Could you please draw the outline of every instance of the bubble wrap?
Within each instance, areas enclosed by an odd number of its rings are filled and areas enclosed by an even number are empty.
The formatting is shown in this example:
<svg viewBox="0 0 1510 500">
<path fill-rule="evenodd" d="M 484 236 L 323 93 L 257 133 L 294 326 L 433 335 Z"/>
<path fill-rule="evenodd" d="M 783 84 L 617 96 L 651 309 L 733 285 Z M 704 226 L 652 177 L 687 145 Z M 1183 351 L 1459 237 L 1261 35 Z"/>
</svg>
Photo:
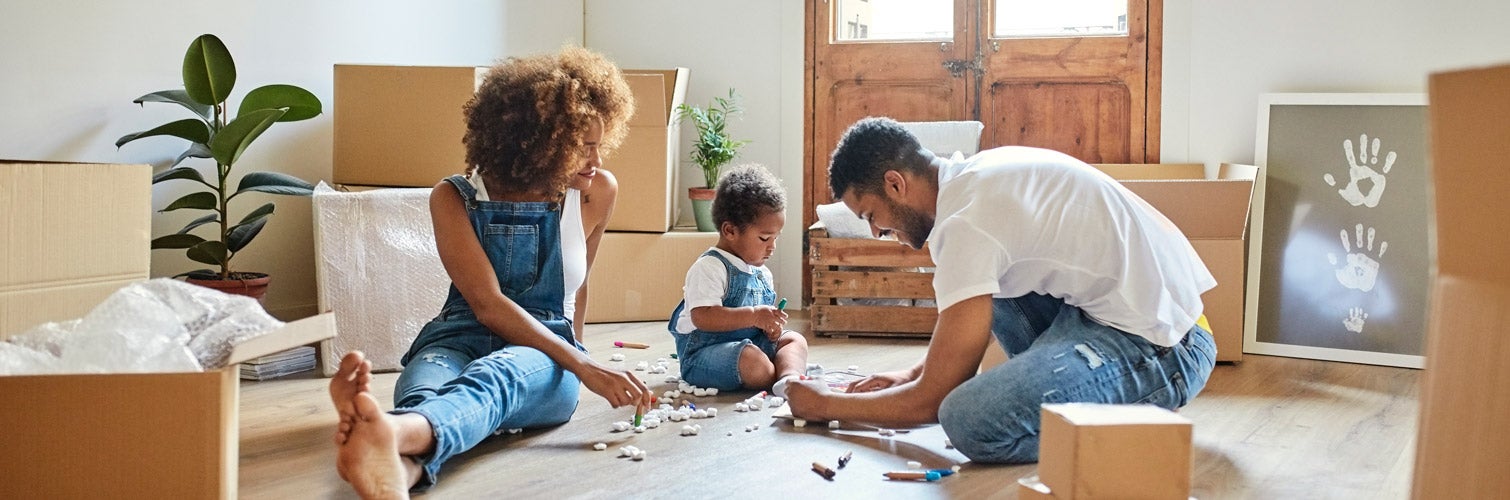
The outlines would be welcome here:
<svg viewBox="0 0 1510 500">
<path fill-rule="evenodd" d="M 351 350 L 362 350 L 376 371 L 401 370 L 400 359 L 424 325 L 439 312 L 450 284 L 435 247 L 429 204 L 430 188 L 400 188 L 341 193 L 322 183 L 316 189 L 313 200 L 319 310 L 334 312 L 340 335 L 331 340 L 331 349 L 324 349 L 326 375 L 332 375 L 342 355 Z"/>
<path fill-rule="evenodd" d="M 39 325 L 0 344 L 0 375 L 27 374 L 167 372 L 199 371 L 224 367 L 235 345 L 282 326 L 282 322 L 270 317 L 254 299 L 236 296 L 166 278 L 160 278 L 123 287 L 80 319 Z"/>
</svg>

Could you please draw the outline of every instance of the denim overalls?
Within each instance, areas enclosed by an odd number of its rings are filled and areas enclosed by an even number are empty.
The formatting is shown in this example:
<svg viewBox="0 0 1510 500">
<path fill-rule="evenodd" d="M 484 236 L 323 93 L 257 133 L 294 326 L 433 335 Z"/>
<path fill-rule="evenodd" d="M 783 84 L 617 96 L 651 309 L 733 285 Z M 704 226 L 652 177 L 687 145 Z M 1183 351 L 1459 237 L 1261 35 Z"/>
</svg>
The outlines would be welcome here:
<svg viewBox="0 0 1510 500">
<path fill-rule="evenodd" d="M 537 349 L 509 344 L 480 323 L 453 282 L 440 314 L 424 326 L 402 360 L 405 368 L 396 382 L 393 413 L 417 413 L 427 418 L 434 429 L 435 449 L 432 455 L 419 457 L 425 472 L 417 488 L 432 486 L 441 464 L 500 430 L 558 425 L 567 421 L 578 406 L 579 379 Z M 469 219 L 493 267 L 503 293 L 567 343 L 582 349 L 575 341 L 571 321 L 563 315 L 564 284 L 560 238 L 561 208 L 554 203 L 478 201 L 474 187 L 461 175 L 445 179 L 456 187 L 465 201 Z"/>
<path fill-rule="evenodd" d="M 745 345 L 752 344 L 763 351 L 768 358 L 775 359 L 776 346 L 760 328 L 751 327 L 725 332 L 709 332 L 698 329 L 686 334 L 675 332 L 675 324 L 686 305 L 684 299 L 672 313 L 670 331 L 676 343 L 682 378 L 690 384 L 700 387 L 736 390 L 744 388 L 738 369 L 739 356 Z M 772 285 L 758 272 L 746 273 L 741 271 L 716 250 L 710 249 L 702 255 L 716 257 L 725 267 L 728 277 L 728 284 L 721 305 L 732 308 L 774 304 L 776 295 Z"/>
</svg>

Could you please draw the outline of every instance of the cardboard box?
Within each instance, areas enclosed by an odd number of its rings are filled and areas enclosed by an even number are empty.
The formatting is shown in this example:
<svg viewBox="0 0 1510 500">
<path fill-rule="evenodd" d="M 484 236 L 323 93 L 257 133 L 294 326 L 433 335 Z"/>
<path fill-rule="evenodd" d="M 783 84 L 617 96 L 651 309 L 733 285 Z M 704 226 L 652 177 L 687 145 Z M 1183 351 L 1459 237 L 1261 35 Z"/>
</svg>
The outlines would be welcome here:
<svg viewBox="0 0 1510 500">
<path fill-rule="evenodd" d="M 1188 499 L 1191 484 L 1192 422 L 1176 413 L 1150 405 L 1112 405 L 1072 403 L 1042 405 L 1038 476 L 1056 499 L 1098 499 Z"/>
<path fill-rule="evenodd" d="M 613 155 L 604 159 L 604 167 L 616 176 L 620 187 L 614 212 L 606 227 L 611 231 L 667 232 L 675 222 L 680 200 L 687 195 L 678 191 L 678 163 L 681 158 L 679 145 L 681 140 L 680 125 L 675 109 L 684 99 L 689 71 L 686 67 L 664 70 L 622 70 L 636 100 L 636 112 L 629 124 L 629 132 L 625 141 Z"/>
<path fill-rule="evenodd" d="M 462 140 L 465 134 L 463 107 L 473 96 L 489 68 L 465 66 L 458 67 L 358 65 L 336 64 L 333 78 L 333 183 L 401 187 L 431 187 L 445 177 L 464 172 L 467 166 Z"/>
<path fill-rule="evenodd" d="M 0 160 L 0 338 L 43 323 L 81 317 L 93 306 L 124 285 L 148 278 L 150 268 L 151 166 L 142 165 L 59 163 Z"/>
<path fill-rule="evenodd" d="M 1253 337 L 1256 327 L 1261 237 L 1264 170 L 1259 166 L 1222 164 L 1214 177 L 1207 177 L 1203 164 L 1166 164 L 1148 165 L 1102 164 L 1095 166 L 1115 178 L 1166 216 L 1183 232 L 1219 284 L 1203 294 L 1204 312 L 1212 328 L 1217 350 L 1217 361 L 1241 361 L 1244 339 Z"/>
<path fill-rule="evenodd" d="M 1510 266 L 1504 257 L 1510 244 L 1510 196 L 1510 176 L 1505 169 L 1505 158 L 1510 157 L 1510 97 L 1510 65 L 1433 74 L 1429 79 L 1429 116 L 1436 261 L 1432 278 L 1425 372 L 1422 381 L 1420 421 L 1412 497 L 1419 499 L 1454 498 L 1510 498 L 1510 434 L 1504 431 L 1501 420 L 1510 404 L 1510 286 Z"/>
<path fill-rule="evenodd" d="M 603 235 L 587 282 L 589 303 L 585 323 L 646 321 L 666 321 L 682 299 L 686 272 L 701 254 L 718 242 L 718 232 L 673 231 L 665 233 L 642 233 L 608 232 Z"/>
<path fill-rule="evenodd" d="M 326 314 L 291 323 L 236 347 L 227 367 L 209 372 L 9 376 L 0 378 L 0 394 L 25 395 L 25 403 L 0 405 L 0 429 L 6 429 L 0 452 L 0 498 L 92 498 L 125 496 L 135 498 L 235 498 L 237 491 L 239 385 L 237 363 L 336 335 L 333 317 Z"/>
</svg>

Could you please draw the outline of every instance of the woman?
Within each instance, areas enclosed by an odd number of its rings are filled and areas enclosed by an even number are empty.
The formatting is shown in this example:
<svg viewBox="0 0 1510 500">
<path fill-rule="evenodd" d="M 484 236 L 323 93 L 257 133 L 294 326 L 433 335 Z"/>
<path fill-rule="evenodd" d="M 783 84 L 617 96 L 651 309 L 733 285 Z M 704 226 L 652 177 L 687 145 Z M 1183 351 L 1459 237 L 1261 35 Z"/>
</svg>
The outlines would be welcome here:
<svg viewBox="0 0 1510 500">
<path fill-rule="evenodd" d="M 587 356 L 580 344 L 587 272 L 613 206 L 617 185 L 607 171 L 600 171 L 600 153 L 610 151 L 623 139 L 634 104 L 620 70 L 601 56 L 581 48 L 565 48 L 558 54 L 508 60 L 492 69 L 466 108 L 466 146 L 470 175 L 449 177 L 436 185 L 430 199 L 437 249 L 453 285 L 440 314 L 423 328 L 403 360 L 405 367 L 395 386 L 395 409 L 384 414 L 369 390 L 370 366 L 358 351 L 346 354 L 329 389 L 341 420 L 337 433 L 339 473 L 364 498 L 403 498 L 412 489 L 433 486 L 441 464 L 499 430 L 559 425 L 569 419 L 577 404 L 579 382 L 615 406 L 649 407 L 654 395 L 630 372 L 605 368 Z"/>
</svg>

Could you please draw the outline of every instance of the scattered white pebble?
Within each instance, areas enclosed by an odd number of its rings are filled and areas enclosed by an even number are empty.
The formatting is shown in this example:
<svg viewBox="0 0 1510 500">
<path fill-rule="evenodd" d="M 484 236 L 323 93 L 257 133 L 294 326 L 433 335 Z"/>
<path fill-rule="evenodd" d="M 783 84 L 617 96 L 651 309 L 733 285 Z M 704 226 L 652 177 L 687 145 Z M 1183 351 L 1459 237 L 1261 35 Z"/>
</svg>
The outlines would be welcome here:
<svg viewBox="0 0 1510 500">
<path fill-rule="evenodd" d="M 601 451 L 603 451 L 607 449 L 607 447 L 606 443 L 600 442 L 597 443 L 593 445 L 594 450 Z"/>
<path fill-rule="evenodd" d="M 635 461 L 643 461 L 646 457 L 646 452 L 643 450 L 637 450 L 631 458 Z"/>
<path fill-rule="evenodd" d="M 698 419 L 707 418 L 708 414 L 707 410 L 701 409 L 693 411 L 691 416 Z"/>
<path fill-rule="evenodd" d="M 515 428 L 511 429 L 508 429 L 507 432 L 509 434 L 517 434 L 521 433 L 523 429 L 521 428 Z"/>
<path fill-rule="evenodd" d="M 744 403 L 737 403 L 734 407 L 735 411 L 740 412 L 745 412 L 749 410 L 748 406 Z"/>
<path fill-rule="evenodd" d="M 771 397 L 767 404 L 773 408 L 779 407 L 787 401 L 782 397 Z"/>
<path fill-rule="evenodd" d="M 614 432 L 621 432 L 629 430 L 632 426 L 631 422 L 623 421 L 613 422 L 612 427 Z"/>
<path fill-rule="evenodd" d="M 678 381 L 680 378 L 676 375 L 668 375 L 665 380 L 666 383 L 674 383 Z"/>
<path fill-rule="evenodd" d="M 829 421 L 828 426 L 831 429 L 840 429 L 841 425 L 840 421 L 836 420 L 833 420 Z"/>
<path fill-rule="evenodd" d="M 957 473 L 961 470 L 961 466 L 956 464 L 951 467 L 952 471 Z"/>
<path fill-rule="evenodd" d="M 726 433 L 726 436 L 732 436 L 735 434 L 731 431 L 730 431 Z"/>
<path fill-rule="evenodd" d="M 717 409 L 715 408 L 708 408 L 707 407 L 706 412 L 708 418 L 712 418 L 717 416 Z"/>
<path fill-rule="evenodd" d="M 754 398 L 750 399 L 752 400 L 747 401 L 749 409 L 754 410 L 758 410 L 762 409 L 765 403 L 764 399 Z"/>
<path fill-rule="evenodd" d="M 883 429 L 878 429 L 878 433 L 882 436 L 891 436 L 895 435 L 895 431 L 891 429 Z"/>
<path fill-rule="evenodd" d="M 625 359 L 624 355 L 623 354 L 615 353 L 610 356 L 610 360 L 613 361 L 624 361 Z"/>
<path fill-rule="evenodd" d="M 630 447 L 620 447 L 619 449 L 620 453 L 619 457 L 629 457 L 634 454 Z"/>
<path fill-rule="evenodd" d="M 707 396 L 707 390 L 703 388 L 697 388 L 693 390 L 693 395 L 699 397 Z"/>
<path fill-rule="evenodd" d="M 642 361 L 636 364 L 635 371 L 646 371 L 649 367 L 648 362 Z"/>
<path fill-rule="evenodd" d="M 922 469 L 922 464 L 917 461 L 908 461 L 906 464 L 909 469 Z"/>
<path fill-rule="evenodd" d="M 693 427 L 690 425 L 684 425 L 681 430 L 680 435 L 685 436 L 693 435 L 695 433 Z"/>
<path fill-rule="evenodd" d="M 661 421 L 657 419 L 649 419 L 643 421 L 643 427 L 650 429 L 656 428 L 660 426 Z"/>
<path fill-rule="evenodd" d="M 793 419 L 793 426 L 797 428 L 804 428 L 808 422 L 803 419 Z"/>
<path fill-rule="evenodd" d="M 634 427 L 634 432 L 637 433 L 641 433 L 645 432 L 646 428 L 645 426 L 641 425 L 642 426 L 638 426 Z"/>
<path fill-rule="evenodd" d="M 660 357 L 662 358 L 657 358 L 656 362 L 659 364 L 667 364 L 671 361 L 670 360 L 664 357 Z"/>
<path fill-rule="evenodd" d="M 718 394 L 719 390 L 716 388 L 707 388 L 706 392 L 708 396 L 715 396 Z"/>
<path fill-rule="evenodd" d="M 649 374 L 663 374 L 667 372 L 666 366 L 662 365 L 656 365 L 649 370 Z"/>
<path fill-rule="evenodd" d="M 947 438 L 946 438 L 944 442 L 944 445 L 946 449 L 953 449 L 954 447 L 951 440 Z"/>
</svg>

